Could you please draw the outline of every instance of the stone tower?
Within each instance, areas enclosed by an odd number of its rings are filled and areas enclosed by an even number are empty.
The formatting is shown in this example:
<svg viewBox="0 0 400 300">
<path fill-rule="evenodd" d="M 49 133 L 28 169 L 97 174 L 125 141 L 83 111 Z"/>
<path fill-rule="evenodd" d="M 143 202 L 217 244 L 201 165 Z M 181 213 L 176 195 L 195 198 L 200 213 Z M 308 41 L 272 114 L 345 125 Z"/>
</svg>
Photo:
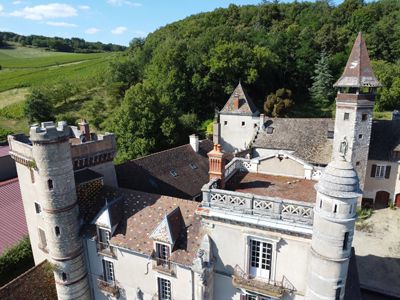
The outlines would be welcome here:
<svg viewBox="0 0 400 300">
<path fill-rule="evenodd" d="M 357 37 L 343 73 L 339 79 L 334 85 L 338 90 L 336 101 L 336 113 L 333 152 L 333 158 L 338 158 L 334 156 L 346 147 L 346 160 L 352 163 L 356 170 L 359 178 L 361 187 L 363 188 L 364 181 L 367 164 L 370 140 L 372 121 L 372 115 L 376 90 L 380 85 L 373 72 L 364 39 L 360 31 Z"/>
<path fill-rule="evenodd" d="M 319 181 L 316 185 L 317 195 L 314 211 L 314 216 L 312 240 L 310 252 L 310 260 L 307 284 L 306 299 L 313 300 L 331 299 L 340 300 L 344 298 L 344 290 L 348 269 L 356 217 L 357 198 L 361 195 L 357 174 L 351 163 L 346 161 L 344 157 L 345 153 L 342 153 L 343 156 L 336 159 L 329 164 L 325 169 Z"/>
<path fill-rule="evenodd" d="M 50 121 L 39 126 L 31 127 L 30 134 L 30 139 L 32 143 L 32 156 L 37 172 L 37 176 L 35 180 L 38 191 L 37 195 L 40 200 L 41 212 L 44 223 L 44 233 L 47 244 L 48 258 L 54 265 L 54 273 L 57 290 L 58 299 L 90 299 L 90 293 L 82 243 L 79 233 L 79 214 L 69 140 L 69 127 L 61 121 L 57 127 Z"/>
</svg>

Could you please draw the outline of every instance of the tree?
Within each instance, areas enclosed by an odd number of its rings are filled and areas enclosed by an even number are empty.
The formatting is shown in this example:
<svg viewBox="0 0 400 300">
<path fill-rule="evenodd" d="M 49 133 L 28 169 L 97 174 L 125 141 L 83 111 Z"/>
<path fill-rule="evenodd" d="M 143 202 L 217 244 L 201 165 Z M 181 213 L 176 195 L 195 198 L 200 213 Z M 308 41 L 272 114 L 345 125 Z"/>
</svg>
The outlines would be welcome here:
<svg viewBox="0 0 400 300">
<path fill-rule="evenodd" d="M 311 99 L 313 103 L 317 108 L 326 113 L 329 109 L 331 105 L 334 98 L 335 92 L 333 88 L 334 79 L 330 72 L 329 65 L 329 60 L 327 54 L 323 51 L 320 58 L 315 65 L 314 77 L 312 75 L 313 82 L 310 91 Z"/>
<path fill-rule="evenodd" d="M 24 113 L 26 117 L 28 117 L 29 122 L 42 122 L 54 120 L 54 108 L 51 101 L 46 94 L 42 91 L 38 89 L 33 89 L 30 95 L 28 95 L 26 103 L 24 109 Z"/>
<path fill-rule="evenodd" d="M 279 89 L 274 93 L 272 93 L 268 95 L 264 104 L 264 110 L 266 114 L 266 115 L 274 117 L 281 117 L 286 115 L 289 110 L 293 107 L 294 103 L 293 99 L 292 98 L 292 91 L 288 89 L 282 88 L 283 89 Z"/>
</svg>

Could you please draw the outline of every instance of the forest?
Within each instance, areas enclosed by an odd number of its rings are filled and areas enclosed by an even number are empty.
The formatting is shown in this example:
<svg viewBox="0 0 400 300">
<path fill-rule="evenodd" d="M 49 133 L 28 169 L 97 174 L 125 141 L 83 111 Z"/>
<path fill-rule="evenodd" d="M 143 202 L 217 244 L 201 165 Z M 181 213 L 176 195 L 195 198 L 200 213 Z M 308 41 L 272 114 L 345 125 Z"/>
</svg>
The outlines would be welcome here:
<svg viewBox="0 0 400 300">
<path fill-rule="evenodd" d="M 10 32 L 0 32 L 0 48 L 9 47 L 9 42 L 13 43 L 17 43 L 22 46 L 30 46 L 38 48 L 42 48 L 54 51 L 63 52 L 86 53 L 102 52 L 117 51 L 122 51 L 126 49 L 126 47 L 114 44 L 104 44 L 100 42 L 88 42 L 83 39 L 79 38 L 72 38 L 70 39 L 58 37 L 48 37 L 37 35 L 33 35 L 25 36 Z"/>
<path fill-rule="evenodd" d="M 268 95 L 288 90 L 291 96 L 289 109 L 273 115 L 278 116 L 317 117 L 332 117 L 334 100 L 336 92 L 332 86 L 343 70 L 352 46 L 359 31 L 363 32 L 376 75 L 384 86 L 378 92 L 375 109 L 379 111 L 389 111 L 400 107 L 400 0 L 384 0 L 368 3 L 361 0 L 346 0 L 336 6 L 327 1 L 282 3 L 265 1 L 255 6 L 241 6 L 231 5 L 226 9 L 217 9 L 212 12 L 198 14 L 168 25 L 152 33 L 145 39 L 134 39 L 127 50 L 111 63 L 106 82 L 121 104 L 106 126 L 117 134 L 119 150 L 119 161 L 130 159 L 175 145 L 187 142 L 187 135 L 199 129 L 204 121 L 213 118 L 215 109 L 221 109 L 236 85 L 240 80 L 261 112 Z"/>
</svg>

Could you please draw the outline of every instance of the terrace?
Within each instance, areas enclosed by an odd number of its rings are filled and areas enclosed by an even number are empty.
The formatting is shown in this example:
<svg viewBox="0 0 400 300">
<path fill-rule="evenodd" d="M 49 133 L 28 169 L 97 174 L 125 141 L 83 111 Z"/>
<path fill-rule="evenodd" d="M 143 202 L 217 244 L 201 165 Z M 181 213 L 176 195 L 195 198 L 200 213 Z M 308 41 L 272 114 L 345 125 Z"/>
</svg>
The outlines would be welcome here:
<svg viewBox="0 0 400 300">
<path fill-rule="evenodd" d="M 283 227 L 287 230 L 296 230 L 308 234 L 311 228 L 313 220 L 313 210 L 316 194 L 314 187 L 315 181 L 289 177 L 275 176 L 251 172 L 252 168 L 251 161 L 247 159 L 239 158 L 235 158 L 225 167 L 225 180 L 226 184 L 224 189 L 219 189 L 219 180 L 212 180 L 202 188 L 203 196 L 202 206 L 198 212 L 205 216 L 230 219 L 230 215 L 236 215 L 232 219 L 241 219 L 245 222 L 252 222 L 258 226 L 276 226 Z"/>
</svg>

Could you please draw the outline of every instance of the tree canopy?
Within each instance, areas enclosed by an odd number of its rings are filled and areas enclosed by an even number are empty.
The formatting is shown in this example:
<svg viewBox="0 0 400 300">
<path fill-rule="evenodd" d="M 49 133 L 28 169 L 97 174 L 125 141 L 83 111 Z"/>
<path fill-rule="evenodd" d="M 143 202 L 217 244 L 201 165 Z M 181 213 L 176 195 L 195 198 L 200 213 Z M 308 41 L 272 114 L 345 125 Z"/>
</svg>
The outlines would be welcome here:
<svg viewBox="0 0 400 300">
<path fill-rule="evenodd" d="M 341 75 L 358 31 L 363 31 L 371 59 L 377 61 L 378 67 L 376 73 L 381 80 L 388 83 L 379 91 L 376 108 L 381 109 L 392 109 L 399 106 L 399 82 L 395 79 L 387 79 L 393 70 L 399 72 L 400 32 L 400 2 L 396 0 L 384 0 L 368 3 L 361 0 L 346 0 L 336 6 L 327 1 L 282 3 L 265 1 L 258 5 L 235 6 L 231 5 L 225 9 L 217 9 L 212 12 L 198 14 L 168 25 L 148 35 L 146 39 L 134 39 L 128 49 L 109 66 L 108 88 L 122 103 L 112 122 L 112 129 L 117 133 L 120 157 L 127 159 L 159 150 L 187 141 L 187 132 L 196 130 L 195 126 L 212 117 L 215 108 L 222 108 L 233 89 L 240 80 L 251 96 L 258 108 L 262 108 L 266 96 L 282 88 L 292 91 L 296 106 L 287 115 L 310 116 L 310 111 L 306 109 L 313 102 L 309 91 L 314 82 L 313 98 L 323 104 L 313 108 L 313 116 L 327 115 L 332 89 L 326 93 L 327 98 L 321 99 L 321 90 L 331 84 L 327 71 L 335 81 Z M 321 53 L 327 54 L 321 62 Z"/>
</svg>

